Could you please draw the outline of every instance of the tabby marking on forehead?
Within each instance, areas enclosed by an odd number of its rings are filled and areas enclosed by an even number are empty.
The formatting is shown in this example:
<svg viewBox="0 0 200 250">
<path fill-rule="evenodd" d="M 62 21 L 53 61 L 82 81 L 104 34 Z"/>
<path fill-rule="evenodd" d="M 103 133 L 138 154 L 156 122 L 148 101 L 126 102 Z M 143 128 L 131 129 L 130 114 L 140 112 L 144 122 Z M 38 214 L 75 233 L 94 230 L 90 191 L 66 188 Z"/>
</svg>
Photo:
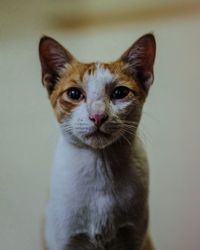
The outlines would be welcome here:
<svg viewBox="0 0 200 250">
<path fill-rule="evenodd" d="M 112 81 L 115 77 L 113 73 L 112 74 L 110 70 L 105 64 L 101 63 L 95 63 L 92 68 L 91 65 L 85 72 L 83 79 L 83 81 L 87 83 L 88 85 L 91 84 L 96 85 L 100 84 L 105 86 L 105 84 L 107 84 Z"/>
<path fill-rule="evenodd" d="M 88 74 L 89 72 L 85 74 L 84 79 L 87 85 L 88 97 L 89 100 L 93 100 L 101 98 L 105 93 L 105 86 L 113 81 L 117 77 L 113 75 L 108 68 L 106 68 L 103 64 L 97 63 L 96 64 L 96 69 L 92 74 Z"/>
</svg>

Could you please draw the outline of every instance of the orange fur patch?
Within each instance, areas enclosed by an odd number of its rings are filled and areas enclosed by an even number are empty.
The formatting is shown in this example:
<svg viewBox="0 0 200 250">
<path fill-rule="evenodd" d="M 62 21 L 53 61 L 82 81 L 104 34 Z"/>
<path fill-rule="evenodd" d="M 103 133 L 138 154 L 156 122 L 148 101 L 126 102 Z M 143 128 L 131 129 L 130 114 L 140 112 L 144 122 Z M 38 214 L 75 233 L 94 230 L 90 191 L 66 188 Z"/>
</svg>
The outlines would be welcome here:
<svg viewBox="0 0 200 250">
<path fill-rule="evenodd" d="M 56 85 L 54 90 L 50 96 L 50 100 L 56 116 L 58 121 L 61 122 L 65 117 L 71 113 L 74 108 L 80 104 L 79 102 L 64 98 L 64 94 L 69 88 L 74 87 L 78 87 L 84 90 L 87 87 L 83 85 L 87 84 L 83 81 L 85 75 L 95 74 L 97 68 L 96 63 L 89 63 L 85 64 L 74 60 L 72 64 L 66 64 L 66 70 L 63 71 L 62 77 Z M 124 64 L 121 60 L 115 62 L 109 63 L 100 63 L 101 67 L 109 70 L 117 78 L 117 82 L 121 85 L 125 86 L 129 88 L 135 92 L 139 100 L 143 103 L 145 99 L 146 95 L 145 91 L 142 89 L 140 85 L 136 83 L 136 82 L 123 72 Z"/>
</svg>

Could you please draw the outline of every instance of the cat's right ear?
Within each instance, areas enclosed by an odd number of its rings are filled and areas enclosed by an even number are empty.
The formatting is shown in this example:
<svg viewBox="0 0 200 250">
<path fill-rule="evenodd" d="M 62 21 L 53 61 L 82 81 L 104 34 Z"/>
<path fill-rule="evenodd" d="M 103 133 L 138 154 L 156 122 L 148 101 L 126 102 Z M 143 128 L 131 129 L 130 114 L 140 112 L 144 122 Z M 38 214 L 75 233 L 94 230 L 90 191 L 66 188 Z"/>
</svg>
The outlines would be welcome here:
<svg viewBox="0 0 200 250">
<path fill-rule="evenodd" d="M 49 37 L 45 36 L 44 36 L 40 39 L 39 46 L 39 55 L 41 64 L 42 74 L 42 81 L 43 85 L 47 88 L 49 95 L 51 94 L 56 84 L 64 71 L 67 67 L 67 65 L 71 64 L 73 62 L 74 58 L 64 47 L 55 40 Z"/>
</svg>

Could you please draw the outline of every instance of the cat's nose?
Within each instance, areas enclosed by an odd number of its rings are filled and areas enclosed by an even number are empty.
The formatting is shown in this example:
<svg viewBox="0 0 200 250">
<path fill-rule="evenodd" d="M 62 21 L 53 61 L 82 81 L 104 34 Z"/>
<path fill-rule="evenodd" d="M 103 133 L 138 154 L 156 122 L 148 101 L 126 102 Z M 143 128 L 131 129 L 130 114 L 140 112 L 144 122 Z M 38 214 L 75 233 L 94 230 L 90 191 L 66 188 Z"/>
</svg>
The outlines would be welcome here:
<svg viewBox="0 0 200 250">
<path fill-rule="evenodd" d="M 89 118 L 92 122 L 93 121 L 95 125 L 99 127 L 100 126 L 108 119 L 108 115 L 106 114 L 92 114 L 94 115 L 90 115 Z"/>
</svg>

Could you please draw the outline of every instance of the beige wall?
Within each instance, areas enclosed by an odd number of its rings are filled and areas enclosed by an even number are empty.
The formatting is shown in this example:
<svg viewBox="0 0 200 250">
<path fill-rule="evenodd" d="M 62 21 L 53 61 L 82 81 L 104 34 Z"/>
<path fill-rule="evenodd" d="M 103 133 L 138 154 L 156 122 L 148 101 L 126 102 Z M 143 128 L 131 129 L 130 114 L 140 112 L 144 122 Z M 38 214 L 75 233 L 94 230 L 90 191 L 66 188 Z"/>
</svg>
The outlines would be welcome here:
<svg viewBox="0 0 200 250">
<path fill-rule="evenodd" d="M 0 0 L 0 7 L 0 182 L 0 250 L 33 250 L 40 249 L 39 242 L 39 232 L 47 196 L 50 170 L 57 135 L 56 124 L 44 90 L 41 85 L 40 78 L 40 69 L 37 49 L 39 37 L 44 33 L 54 37 L 66 46 L 79 58 L 86 61 L 93 60 L 110 60 L 117 57 L 137 38 L 146 32 L 153 31 L 157 39 L 158 49 L 155 70 L 155 81 L 146 105 L 141 126 L 141 136 L 148 151 L 151 168 L 151 192 L 150 196 L 151 214 L 151 230 L 158 249 L 163 250 L 200 250 L 200 197 L 199 193 L 200 187 L 200 97 L 200 9 L 198 4 L 191 5 L 191 1 L 175 1 L 182 6 L 169 7 L 173 1 L 163 1 L 157 6 L 158 1 L 144 1 L 142 5 L 140 1 L 120 1 L 87 1 L 63 1 L 8 1 Z"/>
</svg>

